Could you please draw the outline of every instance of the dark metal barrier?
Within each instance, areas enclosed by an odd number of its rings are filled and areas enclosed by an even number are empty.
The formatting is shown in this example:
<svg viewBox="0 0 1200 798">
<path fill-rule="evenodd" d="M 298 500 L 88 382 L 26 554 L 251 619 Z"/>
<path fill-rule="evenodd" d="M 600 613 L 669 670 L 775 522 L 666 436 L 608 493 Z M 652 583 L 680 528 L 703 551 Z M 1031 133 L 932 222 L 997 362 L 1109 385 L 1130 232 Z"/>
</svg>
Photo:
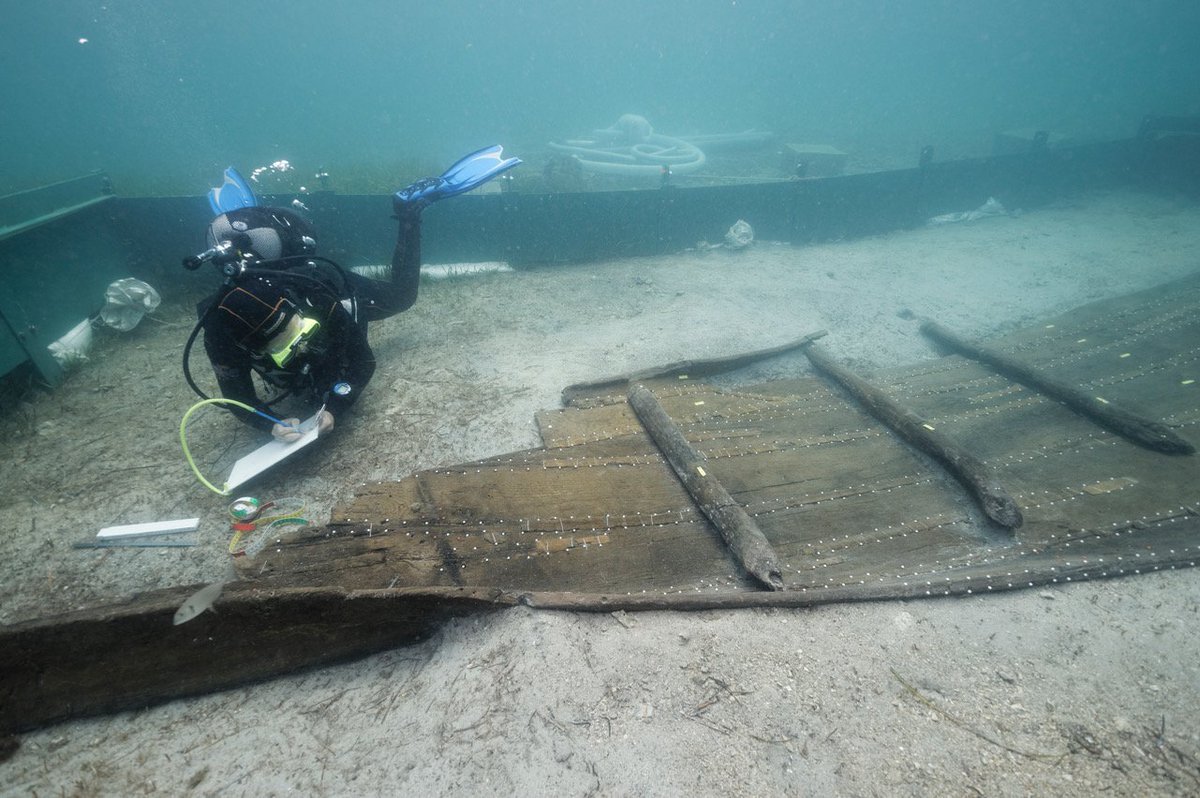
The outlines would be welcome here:
<svg viewBox="0 0 1200 798">
<path fill-rule="evenodd" d="M 911 169 L 829 178 L 722 187 L 670 187 L 648 190 L 553 194 L 471 194 L 432 206 L 425 213 L 423 248 L 425 262 L 506 261 L 517 267 L 669 253 L 693 247 L 700 241 L 718 242 L 738 219 L 749 221 L 759 239 L 802 243 L 858 237 L 917 226 L 934 215 L 975 209 L 993 196 L 1009 209 L 1032 208 L 1077 191 L 1134 184 L 1195 192 L 1200 184 L 1200 135 L 1158 123 L 1134 139 L 1057 149 L 1045 146 L 1044 136 L 1027 153 L 940 163 L 927 157 Z M 44 347 L 101 305 L 105 284 L 121 276 L 136 276 L 151 283 L 166 297 L 186 295 L 217 284 L 212 271 L 184 272 L 179 260 L 206 248 L 204 234 L 211 215 L 204 197 L 108 198 L 104 176 L 99 175 L 0 200 L 0 222 L 10 233 L 0 241 L 0 374 L 29 358 L 49 382 L 58 374 Z M 304 197 L 319 233 L 320 253 L 349 266 L 389 262 L 396 232 L 390 196 L 341 195 L 326 191 Z M 287 205 L 293 197 L 264 197 L 264 202 Z"/>
<path fill-rule="evenodd" d="M 1131 182 L 1142 159 L 1140 141 L 1130 140 L 1057 150 L 1045 149 L 1021 155 L 928 164 L 910 169 L 832 178 L 734 186 L 561 194 L 498 194 L 463 197 L 431 207 L 425 214 L 425 259 L 430 262 L 505 260 L 517 266 L 668 253 L 695 246 L 699 241 L 718 242 L 737 219 L 749 221 L 760 239 L 804 243 L 871 235 L 914 226 L 937 214 L 975 209 L 994 196 L 1009 209 L 1037 207 L 1066 193 Z M 307 201 L 322 237 L 321 246 L 336 259 L 386 262 L 394 230 L 389 217 L 390 197 L 317 195 Z"/>
<path fill-rule="evenodd" d="M 0 376 L 28 362 L 43 380 L 52 384 L 61 377 L 61 369 L 47 347 L 99 308 L 106 285 L 123 274 L 122 249 L 104 209 L 114 203 L 106 176 L 95 174 L 0 198 Z"/>
</svg>

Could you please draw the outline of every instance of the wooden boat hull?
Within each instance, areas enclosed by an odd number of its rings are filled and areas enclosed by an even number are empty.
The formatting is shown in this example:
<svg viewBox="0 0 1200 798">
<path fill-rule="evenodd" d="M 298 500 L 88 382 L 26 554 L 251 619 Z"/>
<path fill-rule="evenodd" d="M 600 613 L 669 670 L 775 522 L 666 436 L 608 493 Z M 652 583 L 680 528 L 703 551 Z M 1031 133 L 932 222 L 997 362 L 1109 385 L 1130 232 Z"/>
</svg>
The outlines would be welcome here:
<svg viewBox="0 0 1200 798">
<path fill-rule="evenodd" d="M 721 511 L 697 500 L 690 473 L 668 459 L 627 400 L 627 381 L 613 380 L 569 390 L 567 408 L 539 414 L 544 447 L 366 486 L 322 525 L 271 543 L 223 593 L 212 611 L 176 627 L 171 616 L 198 585 L 146 594 L 125 602 L 0 629 L 0 730 L 11 732 L 78 715 L 140 706 L 367 653 L 422 638 L 447 616 L 508 606 L 589 610 L 685 609 L 779 606 L 977 594 L 1194 566 L 1200 557 L 1200 459 L 1185 450 L 1196 442 L 1200 405 L 1200 277 L 1080 309 L 988 343 L 1031 369 L 1074 387 L 1084 404 L 1120 407 L 1179 438 L 1184 449 L 1169 453 L 1138 442 L 1036 387 L 1003 375 L 984 362 L 955 355 L 860 377 L 892 410 L 885 424 L 840 383 L 818 376 L 730 390 L 699 381 L 686 365 L 634 380 L 653 396 L 692 452 L 684 467 L 717 482 L 762 536 L 782 579 L 781 590 L 767 590 L 714 519 Z M 979 493 L 952 460 L 967 453 L 982 479 L 1014 501 L 1019 523 L 998 523 L 981 510 Z M 950 448 L 927 448 L 925 434 Z"/>
</svg>

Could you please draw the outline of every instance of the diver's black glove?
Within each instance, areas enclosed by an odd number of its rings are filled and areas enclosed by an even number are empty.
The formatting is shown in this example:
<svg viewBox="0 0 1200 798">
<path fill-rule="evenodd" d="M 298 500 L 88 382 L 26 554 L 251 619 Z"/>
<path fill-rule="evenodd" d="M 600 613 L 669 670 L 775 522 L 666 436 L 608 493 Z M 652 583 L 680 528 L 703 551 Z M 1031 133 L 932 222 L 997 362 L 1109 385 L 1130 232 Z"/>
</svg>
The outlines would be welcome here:
<svg viewBox="0 0 1200 798">
<path fill-rule="evenodd" d="M 428 206 L 432 205 L 434 201 L 440 198 L 440 192 L 446 181 L 441 178 L 422 178 L 413 184 L 402 188 L 391 196 L 396 210 L 396 216 L 401 217 L 402 212 L 414 212 L 418 214 Z"/>
<path fill-rule="evenodd" d="M 395 193 L 393 200 L 394 217 L 402 222 L 419 220 L 421 212 L 432 202 L 427 199 L 418 197 L 406 198 L 401 196 L 404 192 Z"/>
</svg>

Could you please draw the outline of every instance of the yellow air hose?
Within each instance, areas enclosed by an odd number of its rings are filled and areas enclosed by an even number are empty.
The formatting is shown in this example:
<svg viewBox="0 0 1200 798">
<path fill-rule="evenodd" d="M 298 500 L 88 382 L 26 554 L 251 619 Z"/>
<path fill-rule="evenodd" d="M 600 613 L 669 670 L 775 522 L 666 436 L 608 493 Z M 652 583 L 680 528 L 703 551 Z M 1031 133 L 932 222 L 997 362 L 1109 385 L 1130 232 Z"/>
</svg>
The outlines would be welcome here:
<svg viewBox="0 0 1200 798">
<path fill-rule="evenodd" d="M 189 465 L 199 481 L 206 487 L 219 495 L 229 495 L 229 491 L 225 486 L 219 489 L 203 476 L 195 463 L 189 449 L 186 437 L 186 426 L 192 414 L 205 405 L 214 404 L 223 404 L 236 406 L 248 411 L 270 418 L 253 407 L 239 401 L 219 397 L 202 400 L 187 410 L 180 421 L 180 439 L 183 452 Z"/>
</svg>

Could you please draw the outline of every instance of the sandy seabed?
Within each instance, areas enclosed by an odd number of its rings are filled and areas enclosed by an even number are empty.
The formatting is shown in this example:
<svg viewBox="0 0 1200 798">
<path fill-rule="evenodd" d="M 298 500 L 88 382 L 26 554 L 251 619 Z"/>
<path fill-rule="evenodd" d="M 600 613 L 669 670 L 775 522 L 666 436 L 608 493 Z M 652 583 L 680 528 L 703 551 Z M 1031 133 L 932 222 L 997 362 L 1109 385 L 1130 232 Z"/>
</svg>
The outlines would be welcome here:
<svg viewBox="0 0 1200 798">
<path fill-rule="evenodd" d="M 1200 788 L 1200 572 L 1189 570 L 992 596 L 777 610 L 584 614 L 514 609 L 447 622 L 430 640 L 347 663 L 139 711 L 65 723 L 24 735 L 18 752 L 0 768 L 4 795 L 848 795 L 1196 795 Z M 1200 206 L 1180 198 L 1121 192 L 1091 194 L 1033 212 L 803 248 L 761 241 L 741 252 L 718 250 L 528 270 L 425 284 L 415 308 L 370 330 L 381 367 L 358 406 L 329 439 L 254 486 L 259 496 L 302 496 L 318 521 L 361 483 L 540 445 L 533 414 L 557 406 L 564 385 L 685 359 L 713 357 L 771 346 L 826 328 L 825 350 L 864 371 L 938 357 L 905 310 L 983 338 L 1089 302 L 1156 285 L 1200 270 Z M 157 588 L 222 579 L 229 569 L 226 500 L 199 487 L 181 457 L 175 428 L 193 400 L 180 375 L 179 356 L 191 323 L 191 297 L 176 297 L 131 334 L 101 333 L 91 359 L 51 394 L 30 395 L 0 421 L 1 622 L 8 623 Z M 191 516 L 203 519 L 195 548 L 82 550 L 70 547 L 105 525 Z M 215 477 L 259 441 L 215 410 L 196 419 L 188 432 L 200 467 Z M 807 374 L 806 358 L 792 354 L 738 373 L 744 383 Z M 209 379 L 202 355 L 194 371 Z"/>
</svg>

